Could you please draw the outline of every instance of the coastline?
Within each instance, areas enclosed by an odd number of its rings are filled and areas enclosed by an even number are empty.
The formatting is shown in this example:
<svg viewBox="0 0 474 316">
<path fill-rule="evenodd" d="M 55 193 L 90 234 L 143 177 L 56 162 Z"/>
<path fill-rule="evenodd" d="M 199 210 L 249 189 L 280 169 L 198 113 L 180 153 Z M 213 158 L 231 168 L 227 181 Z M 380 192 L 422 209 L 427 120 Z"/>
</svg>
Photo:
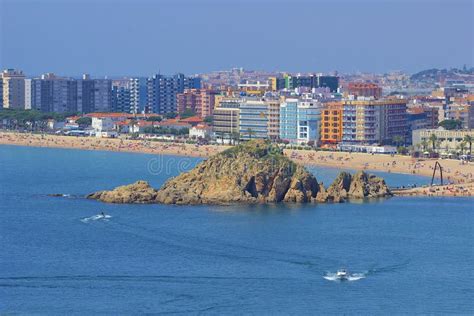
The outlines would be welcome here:
<svg viewBox="0 0 474 316">
<path fill-rule="evenodd" d="M 309 166 L 319 166 L 335 168 L 386 172 L 390 173 L 418 175 L 432 177 L 433 167 L 437 160 L 443 167 L 443 174 L 445 182 L 460 184 L 474 183 L 474 163 L 462 163 L 458 160 L 444 159 L 417 159 L 407 156 L 397 155 L 393 156 L 380 154 L 376 155 L 364 153 L 354 153 L 330 151 L 317 151 L 286 149 L 285 154 L 294 161 Z M 67 148 L 85 150 L 100 150 L 120 152 L 126 152 L 173 155 L 204 158 L 211 156 L 229 148 L 229 146 L 215 145 L 178 144 L 140 140 L 86 137 L 61 136 L 57 135 L 8 132 L 1 131 L 0 136 L 0 145 L 14 145 L 36 147 Z"/>
</svg>

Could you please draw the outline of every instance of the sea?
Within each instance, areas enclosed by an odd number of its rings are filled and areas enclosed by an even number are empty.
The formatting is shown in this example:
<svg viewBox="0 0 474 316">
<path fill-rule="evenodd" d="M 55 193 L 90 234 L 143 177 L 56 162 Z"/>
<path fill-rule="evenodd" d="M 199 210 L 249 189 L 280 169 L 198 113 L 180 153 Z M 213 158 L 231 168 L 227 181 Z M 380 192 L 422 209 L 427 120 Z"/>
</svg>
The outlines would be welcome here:
<svg viewBox="0 0 474 316">
<path fill-rule="evenodd" d="M 202 206 L 139 205 L 113 205 L 85 199 L 86 194 L 143 179 L 158 187 L 171 177 L 196 165 L 201 159 L 173 156 L 10 146 L 0 146 L 0 314 L 13 315 L 173 314 L 252 315 L 417 315 L 474 314 L 474 203 L 472 198 L 396 197 L 371 201 L 335 204 Z M 379 173 L 392 186 L 428 184 L 431 179 L 419 176 Z M 328 184 L 339 173 L 336 169 L 311 167 L 318 180 Z M 344 267 L 351 277 L 341 282 L 334 274 Z M 61 194 L 57 198 L 47 194 Z"/>
</svg>

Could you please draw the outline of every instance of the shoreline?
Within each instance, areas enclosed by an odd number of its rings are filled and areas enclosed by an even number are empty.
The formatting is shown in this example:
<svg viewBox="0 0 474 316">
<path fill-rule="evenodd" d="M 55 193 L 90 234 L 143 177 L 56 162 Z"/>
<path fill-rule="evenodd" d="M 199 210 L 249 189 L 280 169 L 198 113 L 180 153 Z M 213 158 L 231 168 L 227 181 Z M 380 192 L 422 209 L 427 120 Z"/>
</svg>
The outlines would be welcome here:
<svg viewBox="0 0 474 316">
<path fill-rule="evenodd" d="M 432 177 L 434 163 L 438 161 L 443 167 L 443 178 L 448 183 L 462 184 L 474 183 L 474 163 L 462 163 L 458 160 L 442 159 L 416 159 L 408 156 L 359 153 L 355 153 L 331 151 L 322 151 L 285 149 L 284 153 L 295 162 L 308 166 L 318 166 L 334 168 L 393 173 Z M 231 147 L 222 145 L 205 145 L 183 144 L 150 141 L 146 140 L 134 140 L 119 138 L 107 138 L 81 137 L 9 132 L 1 131 L 0 136 L 0 145 L 14 145 L 32 147 L 55 148 L 64 148 L 84 150 L 102 150 L 106 151 L 172 155 L 202 158 L 206 158 Z M 440 179 L 438 170 L 435 178 Z"/>
</svg>

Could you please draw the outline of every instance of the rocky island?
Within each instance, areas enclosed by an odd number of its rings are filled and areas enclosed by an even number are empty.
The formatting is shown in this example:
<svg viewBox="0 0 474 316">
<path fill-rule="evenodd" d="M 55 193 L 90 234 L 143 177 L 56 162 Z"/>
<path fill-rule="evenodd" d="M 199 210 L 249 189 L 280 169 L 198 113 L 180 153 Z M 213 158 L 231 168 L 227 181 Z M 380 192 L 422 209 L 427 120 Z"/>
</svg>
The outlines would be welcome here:
<svg viewBox="0 0 474 316">
<path fill-rule="evenodd" d="M 220 204 L 243 203 L 270 203 L 287 202 L 308 203 L 341 202 L 348 199 L 378 198 L 392 195 L 383 179 L 360 171 L 354 175 L 342 171 L 332 184 L 326 189 L 322 183 L 318 183 L 316 178 L 302 166 L 295 163 L 285 156 L 280 148 L 267 142 L 259 140 L 253 140 L 221 152 L 200 163 L 193 169 L 167 181 L 159 190 L 152 188 L 146 181 L 138 181 L 134 184 L 118 187 L 110 191 L 101 191 L 90 194 L 86 198 L 95 199 L 109 203 L 152 203 L 175 204 Z"/>
</svg>

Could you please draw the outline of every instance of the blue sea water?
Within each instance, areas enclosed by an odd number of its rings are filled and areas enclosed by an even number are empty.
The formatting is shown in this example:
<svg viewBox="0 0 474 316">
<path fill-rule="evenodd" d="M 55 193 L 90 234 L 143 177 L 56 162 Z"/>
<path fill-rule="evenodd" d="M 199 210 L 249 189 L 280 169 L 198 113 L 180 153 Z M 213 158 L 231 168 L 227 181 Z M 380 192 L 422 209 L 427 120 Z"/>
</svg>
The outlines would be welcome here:
<svg viewBox="0 0 474 316">
<path fill-rule="evenodd" d="M 108 189 L 144 178 L 157 188 L 170 177 L 195 165 L 199 159 L 110 152 L 0 146 L 0 314 L 139 314 L 143 313 L 230 314 L 474 314 L 474 285 L 473 259 L 474 231 L 473 200 L 468 198 L 396 198 L 360 203 L 312 205 L 227 206 L 110 205 L 77 197 L 97 190 Z M 336 282 L 325 279 L 325 275 L 342 267 L 365 277 L 353 282 Z M 427 183 L 429 178 L 390 174 L 382 174 L 392 186 Z M 329 183 L 338 171 L 327 168 L 310 168 L 320 180 Z M 50 193 L 70 194 L 70 197 L 48 197 Z M 103 211 L 112 217 L 106 219 L 95 216 Z"/>
</svg>

